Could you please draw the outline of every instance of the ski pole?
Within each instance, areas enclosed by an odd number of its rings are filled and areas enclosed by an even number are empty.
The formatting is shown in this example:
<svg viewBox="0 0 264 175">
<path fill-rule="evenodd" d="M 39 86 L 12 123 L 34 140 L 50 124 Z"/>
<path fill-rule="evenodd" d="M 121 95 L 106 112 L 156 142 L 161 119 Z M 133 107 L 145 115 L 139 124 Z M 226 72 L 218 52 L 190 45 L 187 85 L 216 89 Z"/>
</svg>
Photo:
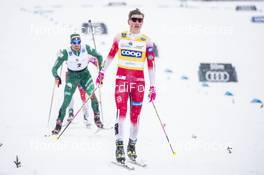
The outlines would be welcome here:
<svg viewBox="0 0 264 175">
<path fill-rule="evenodd" d="M 102 123 L 104 121 L 103 118 L 103 111 L 102 104 L 101 89 L 99 85 L 99 103 L 101 111 L 101 115 Z M 88 22 L 91 29 L 92 36 L 94 48 L 96 52 L 97 51 L 96 46 L 94 34 L 94 32 L 91 20 L 88 21 Z M 99 66 L 97 61 L 97 71 L 99 74 L 100 69 L 99 71 Z"/>
<path fill-rule="evenodd" d="M 91 20 L 90 19 L 88 20 L 89 26 L 91 29 L 92 37 L 95 51 L 96 49 L 97 51 L 96 46 L 94 34 L 94 32 Z"/>
<path fill-rule="evenodd" d="M 168 143 L 172 152 L 173 156 L 176 156 L 176 152 L 174 151 L 171 144 L 169 140 L 169 138 L 166 132 L 164 127 L 165 127 L 162 123 L 162 122 L 157 111 L 157 109 L 153 101 L 152 102 L 156 115 L 158 118 L 162 128 L 165 135 Z"/>
<path fill-rule="evenodd" d="M 48 118 L 47 127 L 49 126 L 49 123 L 52 109 L 54 96 L 55 92 L 55 90 L 56 82 L 54 81 L 52 93 L 50 105 Z M 62 65 L 60 71 L 60 75 L 59 73 L 60 77 L 62 72 L 63 66 L 64 65 Z"/>
<path fill-rule="evenodd" d="M 78 110 L 73 117 L 71 121 L 69 121 L 65 127 L 59 135 L 58 134 L 57 141 L 69 126 L 71 123 L 82 109 L 86 104 L 87 103 L 90 98 L 91 100 L 91 98 L 94 94 L 97 89 L 98 89 L 98 85 L 92 92 L 90 96 L 88 96 L 86 100 Z"/>
</svg>

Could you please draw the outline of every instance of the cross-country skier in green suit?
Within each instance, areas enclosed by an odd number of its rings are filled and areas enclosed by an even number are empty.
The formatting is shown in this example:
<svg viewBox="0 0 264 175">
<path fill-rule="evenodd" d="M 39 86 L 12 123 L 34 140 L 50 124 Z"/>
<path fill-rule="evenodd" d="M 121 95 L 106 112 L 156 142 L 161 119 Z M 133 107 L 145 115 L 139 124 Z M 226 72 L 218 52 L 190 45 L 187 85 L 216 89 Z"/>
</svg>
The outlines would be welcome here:
<svg viewBox="0 0 264 175">
<path fill-rule="evenodd" d="M 77 85 L 81 86 L 91 98 L 91 103 L 94 114 L 94 119 L 95 123 L 98 128 L 103 128 L 103 125 L 100 119 L 99 105 L 95 94 L 92 94 L 94 90 L 94 84 L 90 73 L 87 68 L 89 62 L 90 62 L 96 65 L 99 65 L 99 69 L 101 69 L 102 60 L 103 60 L 102 56 L 98 53 L 97 53 L 95 49 L 90 48 L 90 46 L 81 44 L 81 38 L 79 34 L 73 34 L 70 36 L 71 46 L 65 49 L 60 52 L 56 61 L 52 69 L 52 73 L 55 79 L 58 88 L 61 83 L 61 79 L 58 74 L 57 71 L 64 61 L 66 61 L 68 71 L 67 74 L 66 82 L 64 90 L 64 99 L 59 112 L 55 128 L 52 132 L 52 134 L 57 134 L 60 132 L 67 108 L 69 104 L 76 89 Z"/>
</svg>

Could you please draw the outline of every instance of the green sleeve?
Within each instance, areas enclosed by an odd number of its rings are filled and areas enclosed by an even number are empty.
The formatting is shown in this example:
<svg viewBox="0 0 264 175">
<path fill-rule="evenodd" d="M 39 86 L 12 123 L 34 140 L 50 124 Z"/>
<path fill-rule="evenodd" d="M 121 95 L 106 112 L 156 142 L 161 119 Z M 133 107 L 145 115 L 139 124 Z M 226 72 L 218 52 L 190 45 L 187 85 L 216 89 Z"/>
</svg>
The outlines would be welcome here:
<svg viewBox="0 0 264 175">
<path fill-rule="evenodd" d="M 57 71 L 62 64 L 62 63 L 68 59 L 68 54 L 66 50 L 64 48 L 64 50 L 59 52 L 58 56 L 55 63 L 52 68 L 52 73 L 54 77 L 58 76 L 58 75 Z"/>
<path fill-rule="evenodd" d="M 100 71 L 102 67 L 102 63 L 103 59 L 102 55 L 98 53 L 95 49 L 93 49 L 88 45 L 86 45 L 86 49 L 88 53 L 89 54 L 97 58 L 99 65 L 99 69 Z"/>
</svg>

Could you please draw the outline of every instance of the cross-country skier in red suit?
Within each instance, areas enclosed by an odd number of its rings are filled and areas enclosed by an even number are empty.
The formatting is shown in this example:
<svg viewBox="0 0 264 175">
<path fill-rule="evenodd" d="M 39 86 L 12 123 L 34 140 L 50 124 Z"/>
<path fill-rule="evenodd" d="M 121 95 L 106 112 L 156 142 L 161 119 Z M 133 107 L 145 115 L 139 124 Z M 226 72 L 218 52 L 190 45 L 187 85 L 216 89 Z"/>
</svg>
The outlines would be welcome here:
<svg viewBox="0 0 264 175">
<path fill-rule="evenodd" d="M 130 30 L 117 34 L 113 42 L 112 47 L 105 61 L 104 65 L 97 78 L 97 86 L 101 83 L 104 77 L 106 70 L 114 58 L 117 53 L 118 57 L 118 68 L 116 76 L 115 99 L 117 110 L 117 118 L 115 126 L 116 144 L 116 160 L 121 163 L 126 162 L 123 143 L 124 141 L 123 135 L 124 121 L 126 117 L 128 99 L 130 102 L 130 119 L 131 123 L 130 134 L 127 149 L 127 156 L 132 160 L 136 160 L 137 156 L 135 148 L 139 126 L 139 117 L 143 102 L 145 85 L 144 74 L 144 65 L 146 60 L 147 62 L 150 82 L 149 97 L 150 102 L 154 100 L 156 96 L 155 87 L 155 70 L 153 44 L 150 39 L 150 38 L 140 32 L 144 19 L 144 15 L 138 8 L 129 12 L 128 18 L 128 22 Z"/>
</svg>

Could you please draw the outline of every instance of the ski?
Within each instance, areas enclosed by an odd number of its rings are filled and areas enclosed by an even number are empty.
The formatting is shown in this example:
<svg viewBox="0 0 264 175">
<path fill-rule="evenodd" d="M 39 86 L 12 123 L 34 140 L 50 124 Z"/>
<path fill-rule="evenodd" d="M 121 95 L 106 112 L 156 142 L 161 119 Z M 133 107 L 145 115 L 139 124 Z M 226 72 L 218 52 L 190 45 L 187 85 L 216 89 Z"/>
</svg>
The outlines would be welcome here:
<svg viewBox="0 0 264 175">
<path fill-rule="evenodd" d="M 97 128 L 97 130 L 95 131 L 95 135 L 96 134 L 103 130 L 110 130 L 114 128 L 112 127 L 105 127 L 101 128 Z"/>
<path fill-rule="evenodd" d="M 120 163 L 115 161 L 111 161 L 112 164 L 113 162 L 113 164 L 124 168 L 130 170 L 135 170 L 135 167 L 128 165 L 125 163 Z"/>
<path fill-rule="evenodd" d="M 44 137 L 49 137 L 53 134 L 44 134 Z"/>
<path fill-rule="evenodd" d="M 4 144 L 0 143 L 0 147 Z"/>
<path fill-rule="evenodd" d="M 104 127 L 102 128 L 97 128 L 97 129 L 94 134 L 96 134 L 103 130 L 110 130 L 114 128 L 112 127 Z M 44 137 L 48 138 L 49 137 L 54 137 L 54 138 L 58 137 L 59 134 L 55 134 L 49 133 L 51 134 L 47 133 L 49 134 L 44 134 Z M 88 129 L 92 128 L 91 127 L 91 125 L 85 127 Z M 0 145 L 1 147 L 1 143 Z"/>
<path fill-rule="evenodd" d="M 57 134 L 44 134 L 44 137 L 57 137 L 59 135 Z"/>
<path fill-rule="evenodd" d="M 44 137 L 49 138 L 51 138 L 56 139 L 58 136 L 58 134 L 45 134 Z"/>
<path fill-rule="evenodd" d="M 134 165 L 136 165 L 142 167 L 147 167 L 147 164 L 142 161 L 130 160 L 128 162 Z"/>
<path fill-rule="evenodd" d="M 92 124 L 88 123 L 90 124 L 84 124 L 86 129 L 91 129 L 92 128 Z"/>
</svg>

